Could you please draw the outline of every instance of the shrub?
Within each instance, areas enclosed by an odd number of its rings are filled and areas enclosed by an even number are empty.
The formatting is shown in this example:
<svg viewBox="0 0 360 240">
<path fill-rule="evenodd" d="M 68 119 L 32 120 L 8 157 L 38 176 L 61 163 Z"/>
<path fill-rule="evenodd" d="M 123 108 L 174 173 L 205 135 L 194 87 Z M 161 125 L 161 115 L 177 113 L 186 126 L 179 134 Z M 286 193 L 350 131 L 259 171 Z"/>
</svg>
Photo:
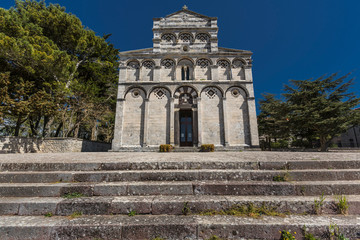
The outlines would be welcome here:
<svg viewBox="0 0 360 240">
<path fill-rule="evenodd" d="M 160 145 L 160 152 L 169 152 L 173 150 L 171 149 L 175 149 L 174 148 L 172 145 L 168 144 L 164 144 Z"/>
<path fill-rule="evenodd" d="M 289 144 L 287 140 L 282 140 L 284 139 L 280 140 L 277 142 L 271 142 L 270 144 L 271 148 L 277 149 L 281 149 L 288 148 Z"/>
<path fill-rule="evenodd" d="M 214 152 L 215 148 L 214 144 L 202 144 L 201 147 L 201 152 Z"/>
<path fill-rule="evenodd" d="M 291 142 L 291 146 L 296 147 L 312 148 L 312 146 L 310 142 L 308 140 L 304 139 L 296 139 Z"/>
</svg>

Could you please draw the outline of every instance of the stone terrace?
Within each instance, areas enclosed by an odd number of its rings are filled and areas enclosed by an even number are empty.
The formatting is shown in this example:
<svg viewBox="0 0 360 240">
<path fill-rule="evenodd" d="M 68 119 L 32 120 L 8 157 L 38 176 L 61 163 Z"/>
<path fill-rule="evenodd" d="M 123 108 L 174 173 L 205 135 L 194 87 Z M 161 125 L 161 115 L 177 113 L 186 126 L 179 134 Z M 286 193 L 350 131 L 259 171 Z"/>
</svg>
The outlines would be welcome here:
<svg viewBox="0 0 360 240">
<path fill-rule="evenodd" d="M 326 239 L 330 225 L 337 225 L 342 233 L 350 239 L 360 239 L 360 153 L 300 153 L 278 152 L 217 152 L 213 153 L 81 153 L 0 155 L 0 239 L 152 239 L 159 237 L 166 239 L 208 239 L 214 235 L 227 239 L 280 239 L 280 230 L 289 230 L 297 232 L 297 239 L 302 239 L 304 224 L 309 232 L 322 239 Z M 196 214 L 206 210 L 221 211 L 235 205 L 251 204 L 259 207 L 263 205 L 273 208 L 279 213 L 286 213 L 285 217 L 264 216 L 259 218 L 242 217 L 226 215 L 207 216 Z M 348 215 L 341 215 L 337 206 L 339 195 L 345 195 L 349 204 Z M 325 198 L 321 208 L 321 214 L 315 214 L 314 203 L 323 193 Z M 70 199 L 63 197 L 71 192 L 82 196 Z M 68 216 L 80 211 L 83 215 L 73 218 Z M 274 181 L 274 177 L 282 177 L 287 181 Z M 185 207 L 191 214 L 184 216 L 183 211 Z M 131 211 L 136 212 L 136 216 L 127 216 Z M 44 217 L 50 213 L 53 217 Z"/>
</svg>

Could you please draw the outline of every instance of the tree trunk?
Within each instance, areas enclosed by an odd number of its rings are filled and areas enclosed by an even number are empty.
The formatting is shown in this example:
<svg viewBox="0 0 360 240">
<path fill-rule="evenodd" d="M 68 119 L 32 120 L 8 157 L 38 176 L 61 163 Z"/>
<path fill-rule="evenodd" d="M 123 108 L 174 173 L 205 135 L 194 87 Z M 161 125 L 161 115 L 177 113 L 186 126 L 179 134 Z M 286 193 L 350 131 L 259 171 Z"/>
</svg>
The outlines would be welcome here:
<svg viewBox="0 0 360 240">
<path fill-rule="evenodd" d="M 18 137 L 19 136 L 20 128 L 22 123 L 21 118 L 22 120 L 22 116 L 23 115 L 19 114 L 16 124 L 14 136 Z"/>
<path fill-rule="evenodd" d="M 49 136 L 49 129 L 54 120 L 54 117 L 44 116 L 44 121 L 43 128 L 42 137 L 44 138 Z"/>
<path fill-rule="evenodd" d="M 321 136 L 320 139 L 320 148 L 321 152 L 326 152 L 330 141 L 328 140 L 327 139 L 325 136 Z"/>
<path fill-rule="evenodd" d="M 93 124 L 91 132 L 91 139 L 92 141 L 96 141 L 97 139 L 97 132 L 96 134 L 97 126 L 97 120 L 95 119 L 93 123 Z"/>
<path fill-rule="evenodd" d="M 57 129 L 54 137 L 58 137 L 60 133 L 61 129 L 63 125 L 63 124 L 61 121 Z"/>
<path fill-rule="evenodd" d="M 79 133 L 80 123 L 79 123 L 75 125 L 74 134 L 74 138 L 78 138 Z"/>
<path fill-rule="evenodd" d="M 34 137 L 35 133 L 35 129 L 33 119 L 30 115 L 29 120 L 30 128 L 31 132 L 30 133 L 30 137 Z"/>
</svg>

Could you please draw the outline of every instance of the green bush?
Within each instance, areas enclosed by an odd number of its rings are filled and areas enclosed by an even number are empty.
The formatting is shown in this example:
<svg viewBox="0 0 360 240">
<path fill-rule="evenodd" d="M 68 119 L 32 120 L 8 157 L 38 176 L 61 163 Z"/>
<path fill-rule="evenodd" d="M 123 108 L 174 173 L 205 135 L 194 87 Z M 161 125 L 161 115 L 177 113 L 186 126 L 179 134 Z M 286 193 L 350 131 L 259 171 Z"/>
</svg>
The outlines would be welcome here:
<svg viewBox="0 0 360 240">
<path fill-rule="evenodd" d="M 290 143 L 286 140 L 282 139 L 276 142 L 272 142 L 270 143 L 271 147 L 271 148 L 278 149 L 283 149 L 288 148 L 289 144 Z"/>
<path fill-rule="evenodd" d="M 214 144 L 202 144 L 201 147 L 201 152 L 214 152 L 215 148 Z"/>
<path fill-rule="evenodd" d="M 173 150 L 171 149 L 175 149 L 174 148 L 172 145 L 168 144 L 164 144 L 160 145 L 160 152 L 169 152 Z"/>
</svg>

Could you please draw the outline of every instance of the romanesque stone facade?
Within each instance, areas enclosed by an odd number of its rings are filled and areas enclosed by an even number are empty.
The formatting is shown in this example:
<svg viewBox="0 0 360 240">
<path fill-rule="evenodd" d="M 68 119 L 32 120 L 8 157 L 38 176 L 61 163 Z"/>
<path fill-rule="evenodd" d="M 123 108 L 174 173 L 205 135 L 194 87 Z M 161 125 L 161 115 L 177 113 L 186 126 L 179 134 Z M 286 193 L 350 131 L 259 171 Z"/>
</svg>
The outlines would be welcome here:
<svg viewBox="0 0 360 240">
<path fill-rule="evenodd" d="M 116 151 L 126 148 L 136 148 L 157 147 L 161 144 L 171 144 L 177 146 L 199 146 L 203 144 L 212 144 L 216 146 L 233 147 L 258 146 L 258 134 L 252 74 L 252 52 L 218 47 L 218 29 L 216 17 L 209 17 L 190 11 L 185 7 L 179 11 L 162 18 L 155 18 L 153 26 L 153 48 L 122 52 L 120 54 L 120 66 L 117 107 L 116 111 L 115 134 L 111 150 Z"/>
</svg>

